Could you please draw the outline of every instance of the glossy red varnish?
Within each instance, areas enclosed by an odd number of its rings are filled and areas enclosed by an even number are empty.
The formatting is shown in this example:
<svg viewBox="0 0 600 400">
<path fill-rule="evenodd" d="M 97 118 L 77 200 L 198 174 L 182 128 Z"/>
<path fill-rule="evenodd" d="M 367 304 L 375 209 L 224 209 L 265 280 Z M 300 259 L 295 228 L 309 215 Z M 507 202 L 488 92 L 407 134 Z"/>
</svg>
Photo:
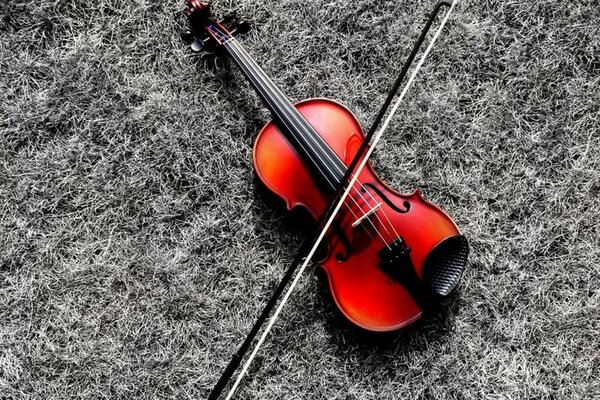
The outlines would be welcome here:
<svg viewBox="0 0 600 400">
<path fill-rule="evenodd" d="M 351 243 L 353 252 L 346 261 L 338 261 L 335 255 L 346 251 L 337 234 L 328 231 L 328 255 L 317 263 L 325 270 L 333 297 L 342 313 L 351 321 L 362 328 L 374 331 L 389 331 L 399 329 L 421 317 L 422 311 L 404 287 L 379 268 L 378 252 L 386 245 L 376 235 L 374 240 L 362 227 L 352 228 L 352 222 L 356 219 L 344 206 L 336 218 Z M 321 192 L 313 180 L 303 160 L 273 122 L 269 122 L 262 130 L 256 141 L 254 149 L 254 165 L 258 175 L 265 185 L 284 200 L 289 210 L 299 206 L 305 208 L 316 218 L 321 214 L 329 201 L 328 195 Z M 409 195 L 402 195 L 394 191 L 381 181 L 368 163 L 359 176 L 360 183 L 373 183 L 399 208 L 404 209 L 404 201 L 410 202 L 410 210 L 406 213 L 399 213 L 381 201 L 375 192 L 371 192 L 375 199 L 367 198 L 373 203 L 382 202 L 380 215 L 386 214 L 394 228 L 411 249 L 410 254 L 418 275 L 422 277 L 423 263 L 434 246 L 446 238 L 460 233 L 453 221 L 441 210 L 424 199 L 418 190 Z M 295 106 L 340 158 L 348 165 L 357 151 L 364 137 L 362 128 L 352 113 L 340 104 L 324 99 L 312 99 L 300 103 Z M 387 242 L 394 241 L 377 219 L 372 218 L 376 226 L 384 235 Z M 388 220 L 381 217 L 387 228 Z M 353 204 L 353 210 L 358 211 L 357 206 Z"/>
</svg>

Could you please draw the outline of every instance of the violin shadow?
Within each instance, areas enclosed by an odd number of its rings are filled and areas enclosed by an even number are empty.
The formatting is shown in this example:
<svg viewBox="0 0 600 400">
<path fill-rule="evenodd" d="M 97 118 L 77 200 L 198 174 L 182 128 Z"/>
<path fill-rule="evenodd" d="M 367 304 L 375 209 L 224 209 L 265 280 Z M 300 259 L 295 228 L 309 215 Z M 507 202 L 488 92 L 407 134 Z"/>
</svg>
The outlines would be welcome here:
<svg viewBox="0 0 600 400">
<path fill-rule="evenodd" d="M 299 245 L 298 240 L 304 239 L 308 235 L 313 234 L 316 224 L 313 218 L 307 210 L 302 207 L 296 207 L 291 212 L 287 210 L 285 202 L 279 196 L 268 189 L 260 180 L 255 171 L 254 174 L 254 191 L 255 197 L 259 206 L 254 209 L 254 213 L 258 222 L 258 226 L 262 233 L 272 231 L 274 237 L 278 239 L 283 247 L 290 241 L 288 239 L 293 238 L 294 242 L 290 248 L 296 251 Z"/>
<path fill-rule="evenodd" d="M 271 119 L 271 115 L 262 107 L 262 103 L 258 98 L 248 97 L 248 91 L 252 89 L 247 87 L 248 83 L 240 80 L 239 74 L 235 68 L 235 63 L 227 56 L 222 48 L 218 48 L 215 50 L 197 55 L 199 61 L 196 64 L 196 77 L 201 80 L 200 84 L 216 85 L 218 82 L 218 90 L 216 87 L 213 93 L 217 94 L 219 99 L 240 117 L 244 120 L 230 133 L 234 136 L 239 133 L 243 136 L 244 141 L 253 143 L 258 133 Z"/>
</svg>

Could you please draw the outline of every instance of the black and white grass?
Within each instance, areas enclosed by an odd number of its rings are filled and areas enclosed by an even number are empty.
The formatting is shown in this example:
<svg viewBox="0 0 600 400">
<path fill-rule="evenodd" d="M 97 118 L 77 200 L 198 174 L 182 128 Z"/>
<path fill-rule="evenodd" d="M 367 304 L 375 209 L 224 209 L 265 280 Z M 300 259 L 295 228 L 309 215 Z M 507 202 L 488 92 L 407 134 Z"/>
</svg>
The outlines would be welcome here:
<svg viewBox="0 0 600 400">
<path fill-rule="evenodd" d="M 204 398 L 252 324 L 306 232 L 299 218 L 289 217 L 260 186 L 251 169 L 253 138 L 270 116 L 231 62 L 220 56 L 194 56 L 179 38 L 185 22 L 180 1 L 102 0 L 97 1 L 53 0 L 26 1 L 2 0 L 0 12 L 0 397 L 24 399 L 104 398 Z M 392 337 L 363 335 L 347 326 L 334 310 L 318 272 L 305 275 L 237 394 L 240 399 L 588 399 L 600 397 L 600 263 L 600 8 L 595 0 L 462 1 L 420 74 L 373 160 L 377 170 L 390 185 L 406 193 L 419 186 L 433 202 L 449 212 L 470 239 L 472 255 L 459 291 L 445 304 L 445 310 Z M 246 15 L 254 29 L 240 41 L 293 100 L 322 96 L 345 103 L 368 126 L 424 22 L 433 2 L 313 0 L 215 0 L 214 9 Z"/>
</svg>

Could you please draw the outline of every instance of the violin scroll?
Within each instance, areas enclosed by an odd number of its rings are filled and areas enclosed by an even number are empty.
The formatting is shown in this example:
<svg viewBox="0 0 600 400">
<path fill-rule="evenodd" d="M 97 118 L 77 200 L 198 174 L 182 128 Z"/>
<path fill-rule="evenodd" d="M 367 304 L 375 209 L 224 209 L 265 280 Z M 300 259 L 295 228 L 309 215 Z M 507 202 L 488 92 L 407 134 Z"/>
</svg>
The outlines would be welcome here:
<svg viewBox="0 0 600 400">
<path fill-rule="evenodd" d="M 181 36 L 183 41 L 190 45 L 193 52 L 213 51 L 225 41 L 223 35 L 215 35 L 215 27 L 221 32 L 226 34 L 226 37 L 247 33 L 251 27 L 247 21 L 240 21 L 236 13 L 232 13 L 226 16 L 219 21 L 213 19 L 209 3 L 196 0 L 188 0 L 188 7 L 184 12 L 190 25 L 190 30 L 185 32 Z"/>
<path fill-rule="evenodd" d="M 188 0 L 188 9 L 184 11 L 188 18 L 198 20 L 203 21 L 208 21 L 211 17 L 210 5 L 206 2 L 202 2 L 198 0 Z"/>
</svg>

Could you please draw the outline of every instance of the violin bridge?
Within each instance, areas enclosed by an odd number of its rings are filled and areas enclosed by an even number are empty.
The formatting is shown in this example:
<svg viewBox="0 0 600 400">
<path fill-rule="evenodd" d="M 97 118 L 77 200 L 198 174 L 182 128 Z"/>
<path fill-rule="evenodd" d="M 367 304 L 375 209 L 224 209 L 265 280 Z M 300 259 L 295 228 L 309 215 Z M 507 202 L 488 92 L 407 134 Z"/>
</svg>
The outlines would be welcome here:
<svg viewBox="0 0 600 400">
<path fill-rule="evenodd" d="M 378 210 L 382 205 L 382 203 L 378 203 L 367 212 L 364 214 L 362 216 L 352 223 L 352 227 L 355 228 L 358 226 L 367 218 L 372 214 Z"/>
</svg>

